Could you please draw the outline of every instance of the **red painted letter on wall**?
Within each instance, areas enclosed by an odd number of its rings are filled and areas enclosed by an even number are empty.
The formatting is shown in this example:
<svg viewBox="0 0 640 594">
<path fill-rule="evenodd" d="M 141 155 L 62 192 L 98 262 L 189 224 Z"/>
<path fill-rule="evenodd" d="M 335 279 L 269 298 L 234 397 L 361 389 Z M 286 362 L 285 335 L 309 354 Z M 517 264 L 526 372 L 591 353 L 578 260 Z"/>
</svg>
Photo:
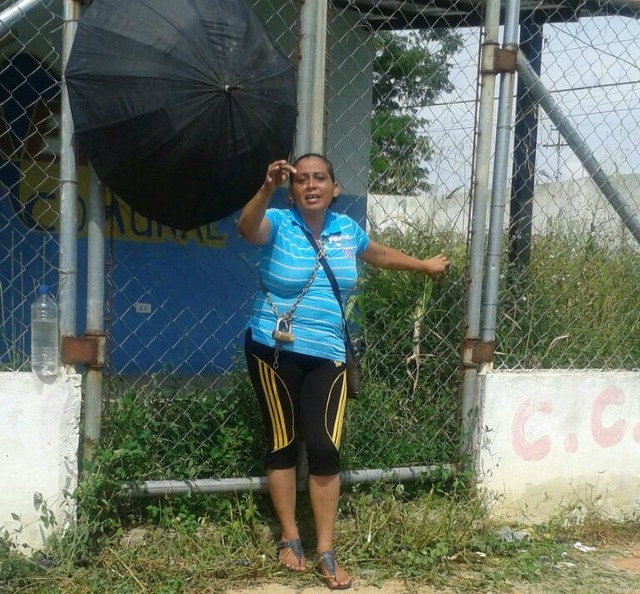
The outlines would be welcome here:
<svg viewBox="0 0 640 594">
<path fill-rule="evenodd" d="M 617 388 L 607 388 L 597 396 L 593 404 L 591 412 L 591 428 L 594 439 L 603 449 L 615 445 L 621 441 L 623 437 L 625 429 L 625 421 L 619 420 L 609 427 L 604 427 L 602 423 L 602 419 L 605 408 L 610 405 L 618 405 L 623 404 L 625 399 L 623 390 Z"/>
<path fill-rule="evenodd" d="M 519 407 L 514 417 L 512 429 L 512 445 L 518 456 L 528 461 L 538 461 L 546 457 L 550 450 L 551 444 L 550 437 L 545 435 L 534 441 L 528 441 L 525 435 L 525 425 L 532 416 L 537 413 L 549 415 L 552 410 L 550 403 L 546 402 L 532 404 L 530 400 L 526 400 Z"/>
</svg>

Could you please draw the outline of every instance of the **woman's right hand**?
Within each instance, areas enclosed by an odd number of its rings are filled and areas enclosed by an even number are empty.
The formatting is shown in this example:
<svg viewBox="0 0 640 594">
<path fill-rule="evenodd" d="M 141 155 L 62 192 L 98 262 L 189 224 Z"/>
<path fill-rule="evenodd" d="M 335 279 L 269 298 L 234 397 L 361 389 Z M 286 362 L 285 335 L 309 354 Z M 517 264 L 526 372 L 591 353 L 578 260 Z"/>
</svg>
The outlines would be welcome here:
<svg viewBox="0 0 640 594">
<path fill-rule="evenodd" d="M 272 196 L 276 188 L 287 180 L 290 174 L 296 174 L 296 169 L 285 160 L 279 160 L 269 164 L 264 183 L 254 196 L 246 203 L 239 216 L 237 226 L 239 234 L 251 243 L 261 245 L 266 243 L 270 236 L 270 222 L 264 217 Z"/>
<path fill-rule="evenodd" d="M 296 169 L 285 160 L 279 160 L 272 163 L 268 166 L 266 177 L 264 185 L 270 192 L 273 192 L 276 188 L 284 183 L 288 180 L 290 174 L 296 174 Z"/>
</svg>

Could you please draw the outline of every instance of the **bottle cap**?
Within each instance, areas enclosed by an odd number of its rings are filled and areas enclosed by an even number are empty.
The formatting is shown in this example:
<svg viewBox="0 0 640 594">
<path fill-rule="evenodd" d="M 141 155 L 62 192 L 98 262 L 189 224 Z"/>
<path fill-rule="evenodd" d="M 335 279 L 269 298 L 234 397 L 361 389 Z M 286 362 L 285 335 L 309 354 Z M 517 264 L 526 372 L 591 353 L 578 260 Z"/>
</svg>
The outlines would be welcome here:
<svg viewBox="0 0 640 594">
<path fill-rule="evenodd" d="M 44 295 L 49 293 L 49 286 L 44 284 L 43 284 L 39 286 L 38 290 L 38 294 L 40 295 Z"/>
</svg>

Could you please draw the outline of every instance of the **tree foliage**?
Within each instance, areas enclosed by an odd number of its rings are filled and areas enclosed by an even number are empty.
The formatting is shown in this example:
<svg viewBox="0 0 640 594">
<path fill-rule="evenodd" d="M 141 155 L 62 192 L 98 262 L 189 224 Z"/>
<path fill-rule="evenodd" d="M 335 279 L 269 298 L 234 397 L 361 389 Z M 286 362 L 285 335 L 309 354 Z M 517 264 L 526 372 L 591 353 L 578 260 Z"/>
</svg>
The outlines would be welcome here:
<svg viewBox="0 0 640 594">
<path fill-rule="evenodd" d="M 442 93 L 454 90 L 449 78 L 452 65 L 449 60 L 462 46 L 462 37 L 452 30 L 422 30 L 407 32 L 380 32 L 375 35 L 375 50 L 373 94 L 372 141 L 369 185 L 372 192 L 392 194 L 414 194 L 429 188 L 427 181 L 428 170 L 427 165 L 433 154 L 433 148 L 429 138 L 423 131 L 429 122 L 419 114 L 421 109 L 432 104 Z"/>
</svg>

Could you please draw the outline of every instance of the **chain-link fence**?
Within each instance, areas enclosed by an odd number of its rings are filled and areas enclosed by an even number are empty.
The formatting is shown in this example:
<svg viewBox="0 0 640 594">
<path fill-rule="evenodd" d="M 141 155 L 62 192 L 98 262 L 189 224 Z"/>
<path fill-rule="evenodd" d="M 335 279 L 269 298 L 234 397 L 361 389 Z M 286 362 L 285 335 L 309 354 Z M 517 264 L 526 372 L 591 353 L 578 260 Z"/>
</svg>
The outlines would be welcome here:
<svg viewBox="0 0 640 594">
<path fill-rule="evenodd" d="M 465 259 L 472 147 L 460 142 L 441 143 L 448 124 L 432 114 L 449 97 L 469 111 L 472 126 L 477 84 L 478 33 L 449 20 L 456 10 L 430 10 L 401 3 L 334 2 L 329 29 L 327 151 L 336 163 L 341 184 L 367 196 L 366 216 L 368 233 L 377 240 L 422 258 L 442 252 L 448 255 L 453 266 L 447 279 L 435 285 L 419 275 L 364 269 L 357 303 L 365 347 L 366 391 L 362 402 L 351 408 L 345 448 L 350 468 L 454 463 L 458 460 L 460 367 L 459 350 L 463 329 Z M 461 193 L 456 209 L 444 213 L 439 207 L 452 185 Z M 442 167 L 454 151 L 467 171 Z M 455 180 L 451 178 L 453 170 L 459 174 Z"/>
<path fill-rule="evenodd" d="M 29 305 L 35 298 L 37 285 L 44 283 L 57 288 L 59 210 L 57 206 L 58 174 L 57 122 L 60 100 L 60 45 L 62 21 L 59 8 L 50 2 L 36 7 L 20 18 L 12 19 L 10 28 L 2 21 L 0 76 L 0 186 L 2 193 L 0 200 L 0 360 L 2 367 L 14 370 L 28 369 L 29 347 Z M 3 17 L 16 3 L 10 0 L 2 0 L 0 6 Z"/>
<path fill-rule="evenodd" d="M 640 199 L 638 192 L 640 165 L 638 100 L 640 92 L 638 20 L 610 5 L 577 22 L 541 24 L 529 19 L 523 26 L 520 44 L 533 72 L 538 71 L 546 92 L 536 101 L 521 76 L 518 89 L 508 238 L 501 291 L 501 315 L 496 326 L 500 344 L 495 363 L 504 367 L 637 369 L 640 365 L 638 343 L 632 338 L 640 327 L 637 296 Z"/>
<path fill-rule="evenodd" d="M 481 16 L 475 3 L 457 2 L 443 9 L 429 3 L 334 1 L 330 4 L 327 37 L 325 135 L 327 156 L 334 162 L 342 193 L 335 207 L 362 222 L 371 236 L 422 258 L 443 251 L 453 262 L 448 278 L 434 285 L 419 275 L 363 269 L 353 312 L 364 343 L 365 377 L 361 401 L 350 405 L 342 454 L 348 469 L 456 463 L 459 453 L 460 345 L 464 336 L 467 251 L 472 206 L 481 46 Z M 106 258 L 107 357 L 103 439 L 119 453 L 112 472 L 120 480 L 186 479 L 261 474 L 261 427 L 241 352 L 244 329 L 258 284 L 255 273 L 256 249 L 238 238 L 233 217 L 184 233 L 140 216 L 107 191 Z M 639 367 L 638 252 L 634 237 L 593 183 L 546 113 L 518 86 L 512 157 L 513 176 L 506 212 L 494 365 L 512 368 Z M 59 110 L 61 2 L 43 2 L 21 19 L 2 40 L 0 170 L 4 190 L 0 207 L 0 336 L 3 368 L 28 369 L 28 306 L 40 281 L 57 287 L 59 177 L 55 134 Z M 523 7 L 522 48 L 535 70 L 540 57 L 540 77 L 625 201 L 638 211 L 639 125 L 640 32 L 630 4 L 607 3 L 598 11 L 548 8 L 542 3 L 532 19 Z M 253 4 L 276 42 L 297 66 L 300 57 L 300 1 L 256 0 Z M 85 308 L 87 165 L 79 163 L 78 313 Z M 285 205 L 283 191 L 274 204 Z M 0 2 L 1 11 L 15 3 Z"/>
</svg>

